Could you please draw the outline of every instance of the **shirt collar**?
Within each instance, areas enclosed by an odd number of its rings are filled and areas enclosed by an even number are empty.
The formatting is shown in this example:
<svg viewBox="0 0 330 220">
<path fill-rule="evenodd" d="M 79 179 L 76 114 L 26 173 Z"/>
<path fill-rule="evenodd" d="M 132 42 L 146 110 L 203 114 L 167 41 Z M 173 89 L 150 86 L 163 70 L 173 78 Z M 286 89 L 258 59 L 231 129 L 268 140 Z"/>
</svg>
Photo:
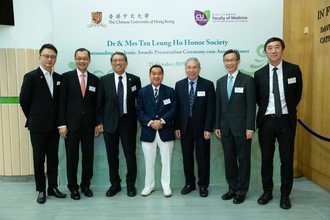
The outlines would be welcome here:
<svg viewBox="0 0 330 220">
<path fill-rule="evenodd" d="M 54 71 L 49 72 L 46 70 L 41 66 L 40 67 L 40 68 L 45 76 L 47 74 L 53 75 L 52 74 Z"/>
<path fill-rule="evenodd" d="M 116 76 L 117 80 L 119 76 L 123 76 L 121 77 L 126 78 L 126 72 L 124 72 L 124 73 L 120 75 L 115 72 L 114 72 Z"/>
<path fill-rule="evenodd" d="M 86 75 L 84 76 L 87 77 L 87 71 L 83 73 L 78 69 L 77 68 L 77 73 L 79 78 L 82 74 Z"/>
<path fill-rule="evenodd" d="M 238 68 L 234 73 L 230 74 L 229 73 L 227 74 L 228 76 L 229 79 L 229 76 L 233 76 L 233 79 L 237 79 L 236 78 L 238 74 Z"/>
<path fill-rule="evenodd" d="M 190 82 L 194 82 L 194 85 L 197 83 L 198 77 L 194 80 L 190 80 L 188 77 L 188 84 L 190 84 Z"/>
<path fill-rule="evenodd" d="M 159 92 L 160 85 L 157 87 L 156 87 L 152 84 L 151 83 L 153 90 L 158 89 Z"/>
<path fill-rule="evenodd" d="M 278 66 L 274 66 L 270 63 L 269 62 L 269 67 L 271 71 L 272 71 L 274 67 L 278 68 L 278 70 L 282 70 L 282 59 Z"/>
</svg>

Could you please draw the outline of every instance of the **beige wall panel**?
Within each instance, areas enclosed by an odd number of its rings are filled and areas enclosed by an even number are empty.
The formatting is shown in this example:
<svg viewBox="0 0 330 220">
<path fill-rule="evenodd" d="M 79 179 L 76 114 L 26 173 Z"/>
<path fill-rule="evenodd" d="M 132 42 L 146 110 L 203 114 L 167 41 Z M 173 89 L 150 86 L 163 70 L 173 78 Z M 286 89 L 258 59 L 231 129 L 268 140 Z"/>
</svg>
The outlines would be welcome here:
<svg viewBox="0 0 330 220">
<path fill-rule="evenodd" d="M 28 49 L 26 50 L 27 56 L 27 72 L 32 71 L 34 68 L 35 70 L 36 64 L 35 51 L 32 49 Z"/>
<path fill-rule="evenodd" d="M 3 132 L 3 122 L 2 118 L 4 117 L 2 111 L 3 113 L 3 107 L 4 106 L 0 105 L 0 174 L 4 174 L 4 168 L 5 170 L 4 161 L 4 150 L 3 145 L 4 147 L 3 137 L 4 133 Z M 6 72 L 6 50 L 4 49 L 0 49 L 0 78 L 3 75 L 1 73 Z M 3 96 L 2 87 L 2 80 L 0 80 L 0 96 Z"/>
<path fill-rule="evenodd" d="M 10 137 L 10 145 L 11 153 L 12 175 L 20 175 L 21 171 L 20 169 L 21 165 L 20 156 L 19 133 L 18 112 L 18 104 L 8 104 L 9 110 L 9 124 L 5 126 L 9 127 Z M 8 64 L 7 68 L 8 78 L 8 88 L 10 97 L 18 97 L 17 88 L 17 72 L 16 63 L 17 65 L 16 58 L 16 49 L 7 49 L 7 54 Z"/>
<path fill-rule="evenodd" d="M 30 151 L 31 149 L 29 143 L 29 134 L 27 128 L 25 128 L 26 119 L 19 105 L 18 106 L 18 111 L 19 133 L 19 138 L 20 154 L 21 168 L 20 166 L 21 171 L 21 175 L 27 175 L 31 174 L 31 164 L 32 156 Z M 18 79 L 17 77 L 18 87 L 18 94 L 19 94 L 23 79 L 24 76 L 27 71 L 26 61 L 27 59 L 26 49 L 17 49 L 17 71 Z"/>
<path fill-rule="evenodd" d="M 12 160 L 11 147 L 10 130 L 9 123 L 10 125 L 9 109 L 9 105 L 7 104 L 2 104 L 1 107 L 2 125 L 1 123 L 2 128 L 3 150 L 4 172 L 5 175 L 12 175 L 12 166 L 11 162 Z M 1 70 L 0 75 L 1 87 L 1 91 L 0 92 L 1 96 L 9 96 L 8 79 L 8 72 L 7 64 L 8 54 L 6 50 L 6 54 L 5 56 L 6 61 L 3 65 L 6 67 L 2 69 Z"/>
</svg>

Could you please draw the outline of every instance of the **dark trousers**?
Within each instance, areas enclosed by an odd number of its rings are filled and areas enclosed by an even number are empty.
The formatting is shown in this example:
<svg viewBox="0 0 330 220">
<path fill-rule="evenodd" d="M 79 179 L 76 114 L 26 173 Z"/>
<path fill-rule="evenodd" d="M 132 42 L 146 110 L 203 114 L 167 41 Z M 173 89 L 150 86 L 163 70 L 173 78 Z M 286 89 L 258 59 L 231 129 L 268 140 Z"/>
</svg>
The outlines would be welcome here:
<svg viewBox="0 0 330 220">
<path fill-rule="evenodd" d="M 90 183 L 93 176 L 93 170 L 94 148 L 94 130 L 90 130 L 86 129 L 82 123 L 77 131 L 68 131 L 67 137 L 65 140 L 66 147 L 67 169 L 68 187 L 70 191 L 77 190 L 79 189 L 79 186 L 77 182 L 77 176 L 79 157 L 79 145 L 81 145 L 82 159 L 82 167 L 81 182 L 80 186 L 81 188 L 90 187 Z"/>
<path fill-rule="evenodd" d="M 104 141 L 105 141 L 109 170 L 110 181 L 111 185 L 116 186 L 120 185 L 121 180 L 119 174 L 119 138 L 120 138 L 124 154 L 126 161 L 127 169 L 126 182 L 127 186 L 134 186 L 135 184 L 137 174 L 136 153 L 136 126 L 128 126 L 133 124 L 129 122 L 128 117 L 125 115 L 119 118 L 118 125 L 116 131 L 113 133 L 108 132 L 104 132 Z"/>
<path fill-rule="evenodd" d="M 238 195 L 245 196 L 249 188 L 250 179 L 251 161 L 251 139 L 247 140 L 246 135 L 242 136 L 235 137 L 230 131 L 228 135 L 222 135 L 221 139 L 224 152 L 225 165 L 226 179 L 228 183 L 229 187 L 229 191 Z"/>
<path fill-rule="evenodd" d="M 58 186 L 57 182 L 58 170 L 58 154 L 59 134 L 57 129 L 52 130 L 54 131 L 48 132 L 36 132 L 30 131 L 30 134 L 33 151 L 34 170 L 35 174 L 36 190 L 39 191 L 45 191 L 46 187 L 46 181 L 45 172 L 44 168 L 45 158 L 47 158 L 47 170 L 48 184 L 48 188 L 54 188 Z"/>
<path fill-rule="evenodd" d="M 197 181 L 198 186 L 207 187 L 209 186 L 210 172 L 210 140 L 204 140 L 204 131 L 201 132 L 200 125 L 194 125 L 193 119 L 189 119 L 188 121 L 186 133 L 181 138 L 181 143 L 183 159 L 184 172 L 186 181 L 186 185 L 195 185 L 196 179 L 194 173 L 194 150 L 196 158 L 198 167 L 198 176 L 199 180 Z"/>
<path fill-rule="evenodd" d="M 279 144 L 279 150 L 281 165 L 281 195 L 290 195 L 292 189 L 293 181 L 293 161 L 294 149 L 295 127 L 292 127 L 288 115 L 284 115 L 280 118 L 273 117 L 266 115 L 263 120 L 259 128 L 259 141 L 261 149 L 262 163 L 261 171 L 263 187 L 264 192 L 272 192 L 274 184 L 273 181 L 273 160 L 275 148 L 275 141 L 277 140 Z"/>
</svg>

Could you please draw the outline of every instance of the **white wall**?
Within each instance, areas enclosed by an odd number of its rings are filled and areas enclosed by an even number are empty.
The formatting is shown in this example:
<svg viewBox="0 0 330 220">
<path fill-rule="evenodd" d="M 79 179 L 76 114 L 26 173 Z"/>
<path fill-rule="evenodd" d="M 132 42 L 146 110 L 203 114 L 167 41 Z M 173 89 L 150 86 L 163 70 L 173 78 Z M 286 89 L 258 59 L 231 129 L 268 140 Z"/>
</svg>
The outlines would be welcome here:
<svg viewBox="0 0 330 220">
<path fill-rule="evenodd" d="M 15 26 L 0 25 L 0 48 L 33 48 L 38 49 L 42 44 L 47 43 L 53 43 L 53 19 L 52 4 L 51 0 L 13 0 L 14 12 Z"/>
</svg>

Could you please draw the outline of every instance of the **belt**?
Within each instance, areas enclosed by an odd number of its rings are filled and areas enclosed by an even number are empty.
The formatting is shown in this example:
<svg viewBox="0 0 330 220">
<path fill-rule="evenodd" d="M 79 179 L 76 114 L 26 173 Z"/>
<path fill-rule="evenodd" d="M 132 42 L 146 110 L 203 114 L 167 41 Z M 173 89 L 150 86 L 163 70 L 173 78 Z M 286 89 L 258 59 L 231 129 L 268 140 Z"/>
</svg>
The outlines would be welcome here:
<svg viewBox="0 0 330 220">
<path fill-rule="evenodd" d="M 265 115 L 265 117 L 278 118 L 286 117 L 289 115 L 287 114 L 283 114 L 279 117 L 274 114 L 269 114 Z"/>
</svg>

